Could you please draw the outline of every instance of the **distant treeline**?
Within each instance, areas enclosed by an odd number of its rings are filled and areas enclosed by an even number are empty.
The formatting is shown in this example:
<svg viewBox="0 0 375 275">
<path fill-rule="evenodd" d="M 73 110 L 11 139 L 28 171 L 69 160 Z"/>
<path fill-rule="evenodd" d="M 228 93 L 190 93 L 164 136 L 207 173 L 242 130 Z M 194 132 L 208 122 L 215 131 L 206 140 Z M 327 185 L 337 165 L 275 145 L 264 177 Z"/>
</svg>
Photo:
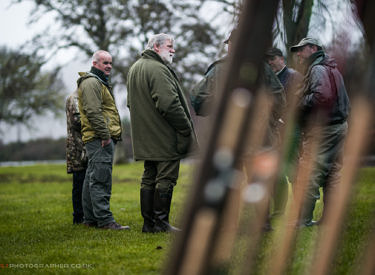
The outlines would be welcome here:
<svg viewBox="0 0 375 275">
<path fill-rule="evenodd" d="M 0 161 L 14 161 L 49 160 L 60 160 L 65 159 L 65 145 L 66 140 L 64 137 L 59 139 L 44 138 L 33 140 L 26 142 L 13 142 L 5 145 L 0 141 Z"/>
<path fill-rule="evenodd" d="M 26 142 L 15 142 L 7 144 L 3 144 L 0 140 L 0 161 L 18 161 L 41 160 L 65 160 L 65 153 L 66 139 L 64 137 L 58 139 L 44 138 L 33 140 Z M 116 163 L 122 163 L 130 161 L 133 157 L 132 153 L 130 131 L 127 120 L 125 123 L 126 131 L 123 132 L 122 141 L 118 143 L 116 147 L 115 160 Z M 370 161 L 372 165 L 374 165 L 375 147 L 375 143 L 370 141 L 370 145 L 365 154 L 367 161 Z M 373 141 L 375 137 L 375 130 L 373 130 L 370 136 Z M 368 157 L 372 156 L 372 158 Z"/>
<path fill-rule="evenodd" d="M 0 162 L 9 161 L 28 161 L 51 160 L 62 160 L 66 159 L 66 138 L 64 137 L 58 139 L 44 138 L 37 139 L 26 142 L 14 142 L 4 145 L 0 139 Z M 123 130 L 122 137 L 122 141 L 117 144 L 115 155 L 115 163 L 124 163 L 129 161 L 133 158 L 130 131 L 130 121 L 126 117 L 122 122 Z"/>
</svg>

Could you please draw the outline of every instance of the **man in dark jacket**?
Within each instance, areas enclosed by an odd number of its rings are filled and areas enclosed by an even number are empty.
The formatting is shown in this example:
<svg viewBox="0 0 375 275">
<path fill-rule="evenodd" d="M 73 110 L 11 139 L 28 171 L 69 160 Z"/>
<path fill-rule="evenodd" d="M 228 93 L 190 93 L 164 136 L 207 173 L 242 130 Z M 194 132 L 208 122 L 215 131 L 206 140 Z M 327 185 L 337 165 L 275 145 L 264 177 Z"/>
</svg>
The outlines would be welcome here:
<svg viewBox="0 0 375 275">
<path fill-rule="evenodd" d="M 139 60 L 133 64 L 128 73 L 127 86 L 127 105 L 130 111 L 133 149 L 135 160 L 144 160 L 144 172 L 142 177 L 140 194 L 141 206 L 141 213 L 144 219 L 142 232 L 162 232 L 179 230 L 169 224 L 169 216 L 173 190 L 177 182 L 179 172 L 180 160 L 185 157 L 192 142 L 196 139 L 190 114 L 187 103 L 178 79 L 175 73 L 169 66 L 172 62 L 175 51 L 173 37 L 164 33 L 151 36 L 146 49 Z"/>
<path fill-rule="evenodd" d="M 293 131 L 290 142 L 288 140 L 289 145 L 286 157 L 282 164 L 283 170 L 283 175 L 275 185 L 274 196 L 274 201 L 273 216 L 277 216 L 284 213 L 288 197 L 288 183 L 287 176 L 291 181 L 294 177 L 294 170 L 298 157 L 298 152 L 301 132 L 297 126 Z M 286 94 L 287 101 L 286 108 L 291 107 L 293 101 L 296 95 L 296 91 L 301 88 L 303 81 L 303 76 L 297 71 L 287 66 L 282 51 L 278 48 L 271 48 L 266 51 L 266 58 L 267 62 L 283 86 Z"/>
<path fill-rule="evenodd" d="M 264 121 L 267 125 L 267 134 L 263 145 L 265 150 L 271 150 L 275 149 L 279 142 L 280 119 L 284 110 L 286 101 L 285 94 L 283 87 L 279 80 L 268 64 L 264 62 L 261 76 L 261 80 L 264 90 L 268 92 L 273 102 L 272 112 L 269 121 Z M 221 59 L 216 61 L 209 66 L 202 80 L 195 85 L 191 92 L 191 101 L 196 114 L 200 116 L 206 116 L 210 114 L 213 105 L 219 91 L 220 82 L 225 75 L 227 56 Z M 223 42 L 228 45 L 228 54 L 231 54 L 234 41 L 238 33 L 237 29 L 233 29 L 228 38 Z M 247 164 L 248 156 L 253 154 L 252 148 L 246 148 L 243 154 L 244 167 L 247 169 L 252 166 Z M 271 227 L 269 218 L 263 228 L 268 231 Z"/>
<path fill-rule="evenodd" d="M 300 222 L 302 226 L 310 226 L 318 223 L 313 220 L 313 214 L 316 200 L 319 199 L 319 187 L 323 187 L 323 198 L 325 211 L 330 202 L 330 196 L 334 195 L 334 188 L 339 180 L 339 172 L 341 168 L 343 144 L 347 131 L 347 118 L 349 114 L 349 100 L 342 76 L 338 70 L 335 62 L 325 54 L 319 41 L 313 38 L 304 38 L 296 45 L 290 48 L 291 51 L 297 54 L 300 64 L 303 64 L 306 69 L 304 86 L 301 91 L 301 104 L 300 102 L 301 116 L 303 153 L 300 160 L 303 168 L 305 160 L 309 158 L 309 149 L 314 139 L 319 138 L 319 145 L 316 158 L 314 158 L 314 169 L 311 176 L 305 202 L 303 208 Z M 319 122 L 318 128 L 314 127 L 314 129 L 318 129 L 319 137 L 316 136 L 316 132 L 305 126 L 313 122 Z M 326 212 L 323 210 L 323 220 Z"/>
<path fill-rule="evenodd" d="M 120 230 L 129 229 L 129 226 L 122 226 L 115 221 L 110 208 L 110 201 L 112 185 L 112 171 L 115 143 L 121 139 L 121 122 L 112 92 L 112 88 L 109 82 L 109 78 L 112 67 L 112 57 L 107 51 L 100 50 L 94 53 L 90 72 L 80 73 L 80 77 L 77 81 L 78 100 L 81 119 L 82 131 L 82 139 L 85 144 L 89 161 L 84 183 L 83 188 L 83 197 L 84 225 L 91 227 L 98 227 L 104 229 Z"/>
<path fill-rule="evenodd" d="M 79 109 L 78 104 L 78 93 L 76 91 L 67 98 L 66 103 L 67 131 L 66 150 L 67 172 L 73 175 L 72 201 L 73 205 L 73 224 L 81 224 L 83 221 L 82 196 L 82 189 L 87 166 L 87 158 L 85 149 L 81 134 L 81 126 Z"/>
<path fill-rule="evenodd" d="M 303 80 L 303 76 L 297 71 L 287 66 L 282 51 L 278 48 L 271 48 L 267 50 L 266 55 L 267 62 L 282 84 L 287 95 L 291 92 L 294 92 L 301 84 Z"/>
</svg>

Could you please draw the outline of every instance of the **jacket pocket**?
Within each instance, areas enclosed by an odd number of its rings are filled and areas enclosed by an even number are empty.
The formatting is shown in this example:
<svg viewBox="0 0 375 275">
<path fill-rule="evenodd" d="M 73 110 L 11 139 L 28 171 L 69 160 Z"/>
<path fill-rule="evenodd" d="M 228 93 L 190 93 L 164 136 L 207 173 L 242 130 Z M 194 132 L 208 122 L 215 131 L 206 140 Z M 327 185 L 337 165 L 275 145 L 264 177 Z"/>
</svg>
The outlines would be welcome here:
<svg viewBox="0 0 375 275">
<path fill-rule="evenodd" d="M 192 135 L 184 136 L 178 133 L 177 134 L 177 153 L 182 154 L 186 154 L 188 151 L 191 144 L 192 139 Z"/>
</svg>

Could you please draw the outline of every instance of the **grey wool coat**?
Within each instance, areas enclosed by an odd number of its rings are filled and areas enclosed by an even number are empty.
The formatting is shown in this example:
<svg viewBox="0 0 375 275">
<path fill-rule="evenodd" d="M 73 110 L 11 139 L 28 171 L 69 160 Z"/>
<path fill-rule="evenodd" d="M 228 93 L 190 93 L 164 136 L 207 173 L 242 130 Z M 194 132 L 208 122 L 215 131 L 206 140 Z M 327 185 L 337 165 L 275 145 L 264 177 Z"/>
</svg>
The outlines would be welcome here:
<svg viewBox="0 0 375 275">
<path fill-rule="evenodd" d="M 196 142 L 196 138 L 188 106 L 177 76 L 171 68 L 166 65 L 157 53 L 151 50 L 145 50 L 142 54 L 141 58 L 133 64 L 129 71 L 127 81 L 127 105 L 130 111 L 132 141 L 134 156 L 135 160 L 167 161 L 180 159 L 186 156 L 191 145 Z"/>
</svg>

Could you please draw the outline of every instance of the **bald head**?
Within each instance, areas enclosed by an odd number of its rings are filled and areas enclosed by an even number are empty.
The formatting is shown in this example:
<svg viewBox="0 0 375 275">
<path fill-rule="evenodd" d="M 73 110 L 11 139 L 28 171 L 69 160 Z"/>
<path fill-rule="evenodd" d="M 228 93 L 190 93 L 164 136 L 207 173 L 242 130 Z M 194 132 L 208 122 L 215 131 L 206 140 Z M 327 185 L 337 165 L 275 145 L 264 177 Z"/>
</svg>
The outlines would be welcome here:
<svg viewBox="0 0 375 275">
<path fill-rule="evenodd" d="M 112 68 L 112 57 L 109 53 L 109 52 L 102 50 L 98 50 L 93 54 L 92 61 L 93 67 L 94 67 L 100 70 L 106 75 L 109 76 Z"/>
</svg>

